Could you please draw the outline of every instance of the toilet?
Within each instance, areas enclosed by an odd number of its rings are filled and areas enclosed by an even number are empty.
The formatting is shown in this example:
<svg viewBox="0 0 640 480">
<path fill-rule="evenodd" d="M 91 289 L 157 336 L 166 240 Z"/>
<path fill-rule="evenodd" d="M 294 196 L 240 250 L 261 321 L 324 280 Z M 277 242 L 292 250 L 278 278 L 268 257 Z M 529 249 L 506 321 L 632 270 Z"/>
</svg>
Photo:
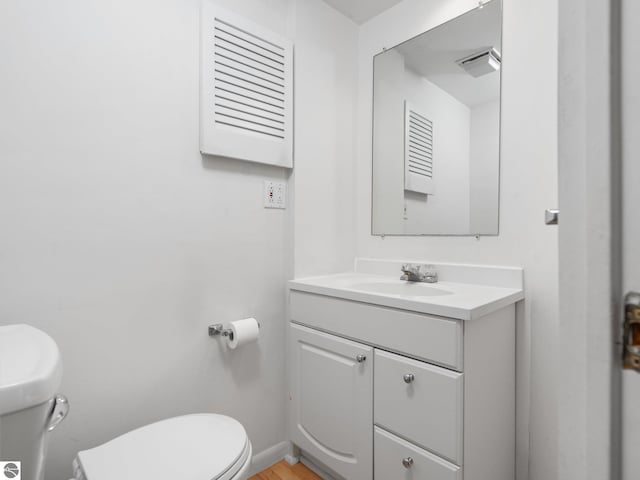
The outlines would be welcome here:
<svg viewBox="0 0 640 480">
<path fill-rule="evenodd" d="M 218 414 L 202 413 L 175 417 L 150 424 L 124 434 L 97 447 L 79 452 L 73 462 L 74 480 L 246 480 L 251 461 L 252 446 L 242 425 L 233 418 Z M 57 427 L 68 414 L 69 404 L 64 396 L 56 393 L 61 384 L 62 368 L 60 353 L 56 342 L 44 332 L 28 325 L 18 324 L 0 327 L 0 461 L 14 462 L 21 480 L 43 480 L 49 433 Z"/>
<path fill-rule="evenodd" d="M 191 414 L 167 419 L 147 425 L 124 434 L 97 447 L 79 452 L 73 463 L 75 480 L 246 480 L 251 460 L 252 446 L 242 425 L 234 419 L 227 416 L 215 414 Z"/>
<path fill-rule="evenodd" d="M 0 326 L 0 461 L 12 463 L 15 470 L 14 475 L 23 480 L 44 480 L 44 465 L 50 433 L 61 423 L 68 413 L 68 402 L 64 396 L 57 393 L 62 377 L 62 365 L 58 346 L 45 332 L 24 324 Z"/>
</svg>

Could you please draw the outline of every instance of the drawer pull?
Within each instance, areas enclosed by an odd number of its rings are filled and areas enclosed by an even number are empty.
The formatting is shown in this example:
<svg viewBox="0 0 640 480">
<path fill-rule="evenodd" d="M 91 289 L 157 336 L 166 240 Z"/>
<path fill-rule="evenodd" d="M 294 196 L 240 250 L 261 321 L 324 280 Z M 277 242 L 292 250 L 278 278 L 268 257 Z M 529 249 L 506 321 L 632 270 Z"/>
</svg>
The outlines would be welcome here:
<svg viewBox="0 0 640 480">
<path fill-rule="evenodd" d="M 356 357 L 356 361 L 359 363 L 361 363 L 365 362 L 366 358 L 366 355 L 362 354 L 358 354 Z"/>
<path fill-rule="evenodd" d="M 402 460 L 402 464 L 405 468 L 409 469 L 413 465 L 414 461 L 412 457 L 407 457 Z"/>
<path fill-rule="evenodd" d="M 407 374 L 406 373 L 403 377 L 404 382 L 408 384 L 411 384 L 415 379 L 415 375 L 411 373 Z"/>
</svg>

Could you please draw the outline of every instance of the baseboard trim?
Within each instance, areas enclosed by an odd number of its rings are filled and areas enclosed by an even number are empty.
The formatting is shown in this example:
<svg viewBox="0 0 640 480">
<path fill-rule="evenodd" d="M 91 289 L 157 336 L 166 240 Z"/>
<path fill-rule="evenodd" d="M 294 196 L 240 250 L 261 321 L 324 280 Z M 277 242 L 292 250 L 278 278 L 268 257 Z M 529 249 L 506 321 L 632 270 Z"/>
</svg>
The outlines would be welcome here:
<svg viewBox="0 0 640 480">
<path fill-rule="evenodd" d="M 289 454 L 290 446 L 290 442 L 283 441 L 260 452 L 253 455 L 251 465 L 249 469 L 249 477 L 268 469 L 273 465 L 281 461 Z"/>
</svg>

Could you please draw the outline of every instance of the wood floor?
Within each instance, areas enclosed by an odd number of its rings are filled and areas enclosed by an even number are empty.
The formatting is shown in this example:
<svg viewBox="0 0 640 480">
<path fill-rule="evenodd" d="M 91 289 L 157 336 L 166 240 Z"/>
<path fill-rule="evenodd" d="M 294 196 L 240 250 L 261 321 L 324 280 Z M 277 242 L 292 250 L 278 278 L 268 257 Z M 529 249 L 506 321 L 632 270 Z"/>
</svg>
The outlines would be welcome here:
<svg viewBox="0 0 640 480">
<path fill-rule="evenodd" d="M 285 461 L 281 461 L 270 468 L 250 478 L 249 480 L 321 480 L 321 478 L 301 463 L 291 466 Z"/>
</svg>

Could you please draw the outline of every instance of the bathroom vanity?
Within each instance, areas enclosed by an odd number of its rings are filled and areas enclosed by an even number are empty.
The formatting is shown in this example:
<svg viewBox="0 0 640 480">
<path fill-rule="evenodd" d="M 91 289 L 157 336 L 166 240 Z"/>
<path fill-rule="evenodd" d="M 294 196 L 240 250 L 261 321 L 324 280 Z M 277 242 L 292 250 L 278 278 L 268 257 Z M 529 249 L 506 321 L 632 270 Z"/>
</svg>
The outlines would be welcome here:
<svg viewBox="0 0 640 480">
<path fill-rule="evenodd" d="M 523 299 L 521 268 L 450 265 L 436 265 L 441 280 L 434 284 L 399 281 L 401 262 L 358 259 L 354 273 L 295 280 L 290 282 L 289 374 L 290 438 L 306 457 L 332 474 L 350 480 L 394 479 L 433 480 L 514 480 L 515 454 L 515 303 Z"/>
</svg>

